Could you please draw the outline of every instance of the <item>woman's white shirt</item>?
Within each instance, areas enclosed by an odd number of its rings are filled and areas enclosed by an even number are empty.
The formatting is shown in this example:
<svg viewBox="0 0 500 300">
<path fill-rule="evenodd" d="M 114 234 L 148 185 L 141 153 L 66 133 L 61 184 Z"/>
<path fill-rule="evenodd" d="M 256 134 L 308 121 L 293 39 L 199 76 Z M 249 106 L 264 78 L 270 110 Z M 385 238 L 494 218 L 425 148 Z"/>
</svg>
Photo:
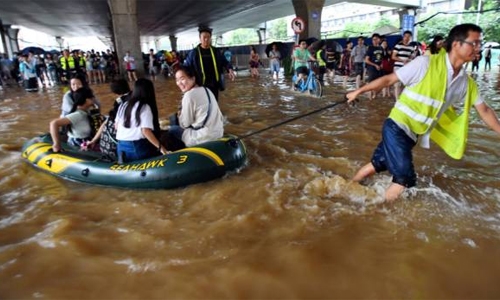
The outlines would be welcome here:
<svg viewBox="0 0 500 300">
<path fill-rule="evenodd" d="M 223 136 L 223 116 L 214 95 L 210 90 L 203 87 L 195 87 L 184 94 L 182 101 L 182 106 L 179 118 L 179 125 L 185 129 L 182 136 L 182 140 L 188 147 L 209 141 L 217 139 Z M 210 112 L 210 114 L 204 125 L 203 124 L 207 116 L 208 112 Z M 210 97 L 210 102 L 207 98 Z M 201 128 L 196 130 L 195 128 Z"/>
<path fill-rule="evenodd" d="M 115 122 L 116 122 L 117 126 L 117 132 L 116 136 L 117 140 L 126 141 L 134 141 L 146 138 L 142 132 L 142 128 L 148 128 L 154 131 L 153 119 L 153 115 L 151 109 L 147 104 L 143 105 L 141 109 L 140 114 L 141 123 L 138 126 L 135 117 L 139 102 L 135 103 L 134 107 L 132 108 L 130 122 L 130 128 L 126 128 L 124 125 L 125 117 L 125 110 L 128 105 L 128 101 L 119 107 L 119 108 Z"/>
</svg>

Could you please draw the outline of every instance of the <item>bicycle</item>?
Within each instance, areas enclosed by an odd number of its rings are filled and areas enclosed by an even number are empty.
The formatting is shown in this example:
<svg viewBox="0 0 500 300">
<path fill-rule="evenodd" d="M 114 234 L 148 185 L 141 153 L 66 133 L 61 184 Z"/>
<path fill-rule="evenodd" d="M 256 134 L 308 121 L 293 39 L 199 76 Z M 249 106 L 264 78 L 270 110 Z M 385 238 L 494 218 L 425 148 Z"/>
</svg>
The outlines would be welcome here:
<svg viewBox="0 0 500 300">
<path fill-rule="evenodd" d="M 322 86 L 319 80 L 316 76 L 315 73 L 312 68 L 309 68 L 309 73 L 306 78 L 301 79 L 298 84 L 295 84 L 297 80 L 297 74 L 294 75 L 292 79 L 296 90 L 303 92 L 309 91 L 309 94 L 319 98 L 321 98 L 323 91 Z"/>
</svg>

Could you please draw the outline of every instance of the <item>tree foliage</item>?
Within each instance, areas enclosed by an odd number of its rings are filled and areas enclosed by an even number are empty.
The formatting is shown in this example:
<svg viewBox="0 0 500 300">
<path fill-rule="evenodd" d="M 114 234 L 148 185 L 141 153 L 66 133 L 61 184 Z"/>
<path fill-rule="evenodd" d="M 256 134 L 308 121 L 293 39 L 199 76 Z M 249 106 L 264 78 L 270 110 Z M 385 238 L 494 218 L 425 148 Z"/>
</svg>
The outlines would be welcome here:
<svg viewBox="0 0 500 300">
<path fill-rule="evenodd" d="M 500 41 L 500 3 L 496 0 L 482 0 L 480 13 L 478 15 L 479 7 L 479 0 L 473 0 L 469 9 L 461 14 L 436 14 L 436 12 L 430 12 L 419 17 L 420 20 L 425 20 L 430 17 L 432 18 L 422 23 L 418 29 L 418 39 L 422 41 L 427 41 L 432 39 L 436 35 L 441 35 L 446 36 L 452 27 L 460 23 L 475 23 L 479 20 L 478 25 L 482 27 L 483 31 L 483 39 L 489 41 Z"/>
</svg>

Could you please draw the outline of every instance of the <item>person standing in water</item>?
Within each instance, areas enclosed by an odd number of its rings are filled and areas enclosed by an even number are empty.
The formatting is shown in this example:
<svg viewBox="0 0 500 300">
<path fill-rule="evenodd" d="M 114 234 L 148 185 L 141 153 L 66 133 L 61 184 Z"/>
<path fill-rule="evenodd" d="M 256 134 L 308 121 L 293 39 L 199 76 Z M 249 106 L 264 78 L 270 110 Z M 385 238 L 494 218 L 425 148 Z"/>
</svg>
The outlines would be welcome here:
<svg viewBox="0 0 500 300">
<path fill-rule="evenodd" d="M 352 179 L 358 182 L 371 175 L 388 170 L 393 177 L 392 183 L 385 192 L 385 200 L 390 201 L 397 199 L 405 189 L 415 186 L 417 177 L 414 169 L 412 151 L 418 139 L 422 147 L 429 148 L 430 138 L 452 158 L 461 159 L 464 153 L 467 137 L 470 108 L 474 106 L 479 116 L 491 129 L 500 134 L 500 122 L 494 110 L 487 105 L 481 97 L 476 83 L 463 69 L 464 64 L 473 60 L 481 48 L 481 28 L 474 24 L 461 24 L 452 28 L 448 36 L 445 52 L 429 56 L 420 56 L 392 73 L 382 77 L 346 95 L 349 103 L 353 102 L 360 94 L 371 91 L 378 91 L 400 81 L 406 86 L 385 122 L 382 131 L 382 140 L 375 150 L 370 163 L 362 167 Z M 452 105 L 461 106 L 462 112 L 459 116 Z"/>
<path fill-rule="evenodd" d="M 218 102 L 219 91 L 223 91 L 225 88 L 224 75 L 224 69 L 228 70 L 228 75 L 232 82 L 235 78 L 235 74 L 232 66 L 224 56 L 220 52 L 220 51 L 211 45 L 212 29 L 207 27 L 202 26 L 199 29 L 200 44 L 190 51 L 186 58 L 184 65 L 194 69 L 196 76 L 197 82 L 211 90 Z"/>
</svg>

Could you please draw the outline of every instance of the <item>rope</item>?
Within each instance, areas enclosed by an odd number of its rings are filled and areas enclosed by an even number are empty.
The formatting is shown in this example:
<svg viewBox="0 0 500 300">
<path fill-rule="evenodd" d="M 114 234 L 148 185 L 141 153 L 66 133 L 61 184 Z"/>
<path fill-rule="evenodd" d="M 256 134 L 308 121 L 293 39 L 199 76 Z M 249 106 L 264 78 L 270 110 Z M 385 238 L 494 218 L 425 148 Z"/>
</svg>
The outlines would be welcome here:
<svg viewBox="0 0 500 300">
<path fill-rule="evenodd" d="M 322 111 L 336 106 L 340 104 L 347 103 L 347 98 L 346 98 L 342 101 L 336 102 L 321 108 L 312 111 L 302 115 L 297 116 L 292 118 L 278 123 L 259 130 L 250 133 L 239 137 L 240 140 L 260 133 L 280 126 L 291 122 L 311 115 Z"/>
</svg>

